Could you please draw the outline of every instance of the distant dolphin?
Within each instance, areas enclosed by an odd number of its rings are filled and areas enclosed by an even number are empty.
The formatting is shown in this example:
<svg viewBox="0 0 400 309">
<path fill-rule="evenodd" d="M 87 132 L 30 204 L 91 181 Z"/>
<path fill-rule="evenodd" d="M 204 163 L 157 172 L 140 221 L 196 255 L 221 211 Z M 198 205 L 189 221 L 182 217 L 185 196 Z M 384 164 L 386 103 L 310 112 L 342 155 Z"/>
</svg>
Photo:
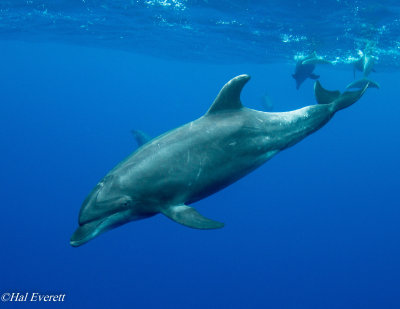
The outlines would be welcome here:
<svg viewBox="0 0 400 309">
<path fill-rule="evenodd" d="M 94 188 L 84 201 L 79 214 L 79 226 L 72 236 L 70 243 L 73 246 L 80 246 L 102 233 L 131 221 L 147 218 L 161 213 L 176 222 L 189 227 L 199 229 L 211 229 L 222 228 L 224 224 L 204 217 L 189 205 L 206 197 L 228 186 L 257 168 L 281 151 L 297 143 L 326 124 L 338 110 L 348 107 L 359 99 L 367 88 L 353 92 L 326 91 L 317 80 L 314 88 L 318 104 L 287 112 L 272 113 L 256 111 L 243 106 L 240 100 L 241 90 L 251 77 L 247 75 L 240 75 L 228 82 L 222 89 L 206 114 L 198 119 L 159 136 L 147 142 L 141 138 L 145 135 L 140 134 L 139 142 L 144 144 L 110 171 Z"/>
<path fill-rule="evenodd" d="M 140 146 L 144 144 L 149 140 L 151 139 L 147 134 L 139 130 L 132 130 L 131 132 L 135 139 L 136 139 L 138 146 Z"/>
<path fill-rule="evenodd" d="M 354 88 L 359 89 L 363 89 L 364 87 L 373 88 L 380 88 L 380 86 L 378 83 L 371 80 L 367 78 L 362 78 L 351 83 L 346 86 L 346 89 L 352 89 Z"/>
<path fill-rule="evenodd" d="M 264 111 L 270 112 L 274 110 L 274 105 L 270 97 L 266 92 L 261 98 L 262 108 L 263 106 Z"/>
<path fill-rule="evenodd" d="M 374 57 L 367 54 L 363 54 L 360 59 L 356 61 L 353 63 L 354 67 L 353 68 L 353 74 L 355 79 L 355 74 L 356 70 L 363 72 L 363 76 L 366 77 L 372 72 L 375 72 L 374 68 L 375 61 Z"/>
<path fill-rule="evenodd" d="M 317 56 L 315 52 L 314 53 L 298 61 L 296 65 L 295 72 L 292 76 L 296 81 L 296 89 L 298 90 L 303 82 L 308 78 L 312 79 L 317 80 L 320 76 L 313 73 L 316 64 L 331 64 L 333 63 L 329 61 L 318 57 Z"/>
</svg>

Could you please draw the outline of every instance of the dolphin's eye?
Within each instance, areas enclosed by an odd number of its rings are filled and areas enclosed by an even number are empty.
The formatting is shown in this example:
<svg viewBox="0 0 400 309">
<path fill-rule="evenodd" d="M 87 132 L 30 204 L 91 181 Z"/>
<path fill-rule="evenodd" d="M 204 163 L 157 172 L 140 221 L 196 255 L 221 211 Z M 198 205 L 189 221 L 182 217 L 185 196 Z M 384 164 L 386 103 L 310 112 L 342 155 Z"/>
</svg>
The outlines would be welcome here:
<svg viewBox="0 0 400 309">
<path fill-rule="evenodd" d="M 131 204 L 131 200 L 129 199 L 124 199 L 122 200 L 120 205 L 123 207 L 129 207 Z"/>
</svg>

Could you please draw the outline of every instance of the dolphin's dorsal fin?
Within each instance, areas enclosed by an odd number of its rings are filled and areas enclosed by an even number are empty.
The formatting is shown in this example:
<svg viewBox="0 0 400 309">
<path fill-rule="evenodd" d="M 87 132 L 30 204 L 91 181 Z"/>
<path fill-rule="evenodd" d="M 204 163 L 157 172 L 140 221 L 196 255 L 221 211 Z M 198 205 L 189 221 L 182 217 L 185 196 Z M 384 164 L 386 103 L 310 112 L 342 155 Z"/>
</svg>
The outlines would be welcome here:
<svg viewBox="0 0 400 309">
<path fill-rule="evenodd" d="M 250 78 L 250 75 L 240 75 L 227 82 L 221 90 L 208 111 L 207 111 L 206 115 L 213 114 L 222 111 L 226 110 L 239 109 L 243 106 L 240 100 L 240 95 L 243 88 Z"/>
<path fill-rule="evenodd" d="M 176 222 L 191 228 L 200 229 L 212 229 L 223 228 L 224 224 L 207 218 L 203 216 L 195 209 L 186 205 L 178 205 L 176 206 L 171 206 L 161 210 L 163 214 L 172 220 Z"/>
<path fill-rule="evenodd" d="M 151 140 L 151 137 L 147 135 L 147 134 L 139 130 L 132 130 L 131 132 L 135 139 L 138 145 L 138 147 L 140 147 L 144 144 Z"/>
</svg>

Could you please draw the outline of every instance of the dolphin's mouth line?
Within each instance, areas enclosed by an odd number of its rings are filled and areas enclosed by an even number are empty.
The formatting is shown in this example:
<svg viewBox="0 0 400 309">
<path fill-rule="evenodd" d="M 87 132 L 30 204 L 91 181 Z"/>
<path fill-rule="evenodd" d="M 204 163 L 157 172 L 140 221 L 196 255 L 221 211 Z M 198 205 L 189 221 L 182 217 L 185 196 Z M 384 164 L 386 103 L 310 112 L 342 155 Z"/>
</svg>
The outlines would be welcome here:
<svg viewBox="0 0 400 309">
<path fill-rule="evenodd" d="M 102 218 L 89 221 L 79 226 L 71 238 L 70 244 L 75 247 L 79 246 L 87 242 L 97 236 L 109 230 L 127 223 L 132 221 L 132 216 L 126 214 L 131 210 L 125 210 L 121 211 L 118 211 L 108 216 Z"/>
<path fill-rule="evenodd" d="M 99 221 L 99 225 L 100 224 L 106 220 L 110 218 L 115 216 L 120 213 L 129 211 L 129 209 L 124 209 L 126 210 L 119 210 L 111 212 L 105 213 L 104 214 L 104 215 L 97 217 L 94 218 L 84 222 L 84 223 L 79 226 L 82 226 L 86 224 L 89 224 L 94 222 Z"/>
</svg>

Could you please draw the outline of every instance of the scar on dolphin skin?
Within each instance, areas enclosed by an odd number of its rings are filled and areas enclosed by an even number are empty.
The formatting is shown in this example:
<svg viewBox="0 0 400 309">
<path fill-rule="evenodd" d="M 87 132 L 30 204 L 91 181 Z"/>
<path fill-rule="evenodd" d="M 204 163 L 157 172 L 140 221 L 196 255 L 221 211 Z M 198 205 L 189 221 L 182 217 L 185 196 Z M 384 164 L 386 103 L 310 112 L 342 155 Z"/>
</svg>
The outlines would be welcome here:
<svg viewBox="0 0 400 309">
<path fill-rule="evenodd" d="M 368 87 L 368 83 L 360 90 L 350 92 L 326 91 L 317 80 L 314 89 L 318 104 L 287 112 L 263 112 L 247 108 L 242 105 L 240 98 L 241 91 L 251 77 L 247 75 L 240 75 L 229 81 L 222 89 L 205 115 L 191 122 L 152 139 L 142 132 L 132 131 L 140 147 L 110 171 L 93 189 L 83 202 L 79 215 L 79 226 L 71 237 L 70 244 L 76 247 L 82 245 L 104 232 L 131 221 L 148 218 L 160 213 L 172 220 L 185 226 L 198 229 L 213 229 L 222 228 L 224 224 L 203 216 L 190 205 L 228 186 L 257 168 L 281 151 L 294 145 L 326 124 L 336 112 L 353 104 L 361 97 Z"/>
</svg>

